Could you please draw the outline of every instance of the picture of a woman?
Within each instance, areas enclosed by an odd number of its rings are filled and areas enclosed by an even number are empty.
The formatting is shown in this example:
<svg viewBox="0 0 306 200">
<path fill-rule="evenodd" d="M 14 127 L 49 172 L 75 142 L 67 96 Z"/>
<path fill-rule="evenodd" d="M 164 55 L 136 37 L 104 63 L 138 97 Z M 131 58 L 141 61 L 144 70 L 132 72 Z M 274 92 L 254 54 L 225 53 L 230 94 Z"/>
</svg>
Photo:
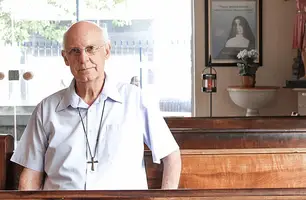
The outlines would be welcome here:
<svg viewBox="0 0 306 200">
<path fill-rule="evenodd" d="M 244 17 L 240 16 L 236 16 L 233 20 L 229 36 L 225 44 L 223 49 L 220 52 L 217 58 L 222 59 L 237 59 L 236 57 L 239 52 L 244 49 L 255 49 L 255 37 L 250 27 L 248 22 Z"/>
</svg>

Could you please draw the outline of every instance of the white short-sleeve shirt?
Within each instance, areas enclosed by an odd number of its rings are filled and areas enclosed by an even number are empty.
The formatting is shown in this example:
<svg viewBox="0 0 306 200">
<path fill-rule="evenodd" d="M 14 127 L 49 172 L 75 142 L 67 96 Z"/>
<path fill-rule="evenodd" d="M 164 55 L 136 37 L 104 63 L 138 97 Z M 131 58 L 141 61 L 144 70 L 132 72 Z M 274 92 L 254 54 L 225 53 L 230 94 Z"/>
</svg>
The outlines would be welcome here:
<svg viewBox="0 0 306 200">
<path fill-rule="evenodd" d="M 148 189 L 144 161 L 144 142 L 151 149 L 154 163 L 159 163 L 162 158 L 179 149 L 179 148 L 160 112 L 157 104 L 151 104 L 142 94 L 140 89 L 134 85 L 115 82 L 107 75 L 105 81 L 104 87 L 100 95 L 90 107 L 77 95 L 74 88 L 75 84 L 74 79 L 69 87 L 46 98 L 37 105 L 12 157 L 11 161 L 36 171 L 44 172 L 46 175 L 43 190 L 63 190 L 67 189 L 76 190 L 105 190 Z M 91 150 L 93 156 L 99 128 L 100 134 L 95 161 L 95 170 L 91 171 L 90 156 L 83 127 L 78 111 L 79 108 L 87 133 Z M 100 122 L 105 100 L 105 105 L 101 125 Z"/>
</svg>

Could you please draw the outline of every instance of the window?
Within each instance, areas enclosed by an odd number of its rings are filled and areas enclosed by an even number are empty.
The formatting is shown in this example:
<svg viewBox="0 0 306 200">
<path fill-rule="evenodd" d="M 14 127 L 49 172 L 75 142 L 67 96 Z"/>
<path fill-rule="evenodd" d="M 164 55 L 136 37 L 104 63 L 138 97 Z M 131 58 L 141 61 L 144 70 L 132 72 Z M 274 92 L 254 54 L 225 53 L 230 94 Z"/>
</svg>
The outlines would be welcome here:
<svg viewBox="0 0 306 200">
<path fill-rule="evenodd" d="M 65 66 L 60 53 L 62 46 L 62 36 L 64 32 L 70 25 L 78 20 L 92 20 L 108 31 L 112 46 L 112 58 L 107 62 L 106 71 L 122 81 L 130 82 L 133 76 L 137 76 L 140 82 L 140 87 L 158 103 L 162 112 L 166 116 L 190 116 L 192 112 L 192 98 L 191 94 L 192 82 L 192 52 L 191 41 L 192 35 L 191 0 L 178 1 L 174 0 L 84 0 L 80 1 L 52 0 L 30 0 L 26 1 L 12 0 L 2 0 L 0 4 L 0 27 L 2 31 L 0 35 L 0 49 L 3 61 L 0 71 L 4 76 L 0 83 L 1 96 L 0 103 L 0 109 L 1 125 L 26 124 L 28 117 L 32 112 L 35 106 L 45 97 L 61 89 L 68 87 L 72 78 L 69 68 Z M 24 78 L 25 72 L 31 72 L 34 77 L 28 81 Z"/>
</svg>

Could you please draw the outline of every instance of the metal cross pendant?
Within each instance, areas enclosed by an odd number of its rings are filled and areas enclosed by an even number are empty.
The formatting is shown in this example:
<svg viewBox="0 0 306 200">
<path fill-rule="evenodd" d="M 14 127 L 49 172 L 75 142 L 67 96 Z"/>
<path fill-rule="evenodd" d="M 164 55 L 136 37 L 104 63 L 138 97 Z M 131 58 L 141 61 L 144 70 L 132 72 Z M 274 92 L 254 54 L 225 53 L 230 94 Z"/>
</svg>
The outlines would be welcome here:
<svg viewBox="0 0 306 200">
<path fill-rule="evenodd" d="M 93 158 L 92 156 L 91 161 L 86 162 L 89 164 L 91 164 L 91 170 L 94 171 L 94 163 L 98 163 L 97 159 L 95 162 L 94 160 L 94 156 Z"/>
</svg>

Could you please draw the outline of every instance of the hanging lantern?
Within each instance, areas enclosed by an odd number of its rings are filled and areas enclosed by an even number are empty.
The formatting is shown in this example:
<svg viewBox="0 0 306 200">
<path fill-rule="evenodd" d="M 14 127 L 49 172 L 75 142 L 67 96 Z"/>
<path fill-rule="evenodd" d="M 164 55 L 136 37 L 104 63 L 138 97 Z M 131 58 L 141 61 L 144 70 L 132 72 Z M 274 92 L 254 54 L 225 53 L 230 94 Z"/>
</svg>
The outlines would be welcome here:
<svg viewBox="0 0 306 200">
<path fill-rule="evenodd" d="M 213 93 L 217 91 L 217 74 L 215 69 L 211 67 L 207 67 L 203 70 L 202 75 L 202 92 L 211 93 Z"/>
<path fill-rule="evenodd" d="M 215 69 L 213 67 L 212 69 L 211 59 L 211 55 L 209 58 L 208 67 L 204 68 L 204 70 L 202 72 L 202 92 L 211 93 L 216 92 L 217 88 L 217 74 Z"/>
<path fill-rule="evenodd" d="M 208 66 L 207 68 L 206 66 L 202 72 L 201 76 L 202 80 L 202 92 L 203 92 L 209 93 L 210 98 L 209 101 L 210 102 L 209 104 L 210 110 L 209 108 L 210 114 L 209 116 L 212 117 L 212 108 L 213 110 L 212 102 L 213 104 L 212 97 L 212 93 L 216 92 L 217 90 L 217 73 L 215 69 L 213 67 L 212 69 L 211 57 L 210 55 L 209 59 Z"/>
</svg>

